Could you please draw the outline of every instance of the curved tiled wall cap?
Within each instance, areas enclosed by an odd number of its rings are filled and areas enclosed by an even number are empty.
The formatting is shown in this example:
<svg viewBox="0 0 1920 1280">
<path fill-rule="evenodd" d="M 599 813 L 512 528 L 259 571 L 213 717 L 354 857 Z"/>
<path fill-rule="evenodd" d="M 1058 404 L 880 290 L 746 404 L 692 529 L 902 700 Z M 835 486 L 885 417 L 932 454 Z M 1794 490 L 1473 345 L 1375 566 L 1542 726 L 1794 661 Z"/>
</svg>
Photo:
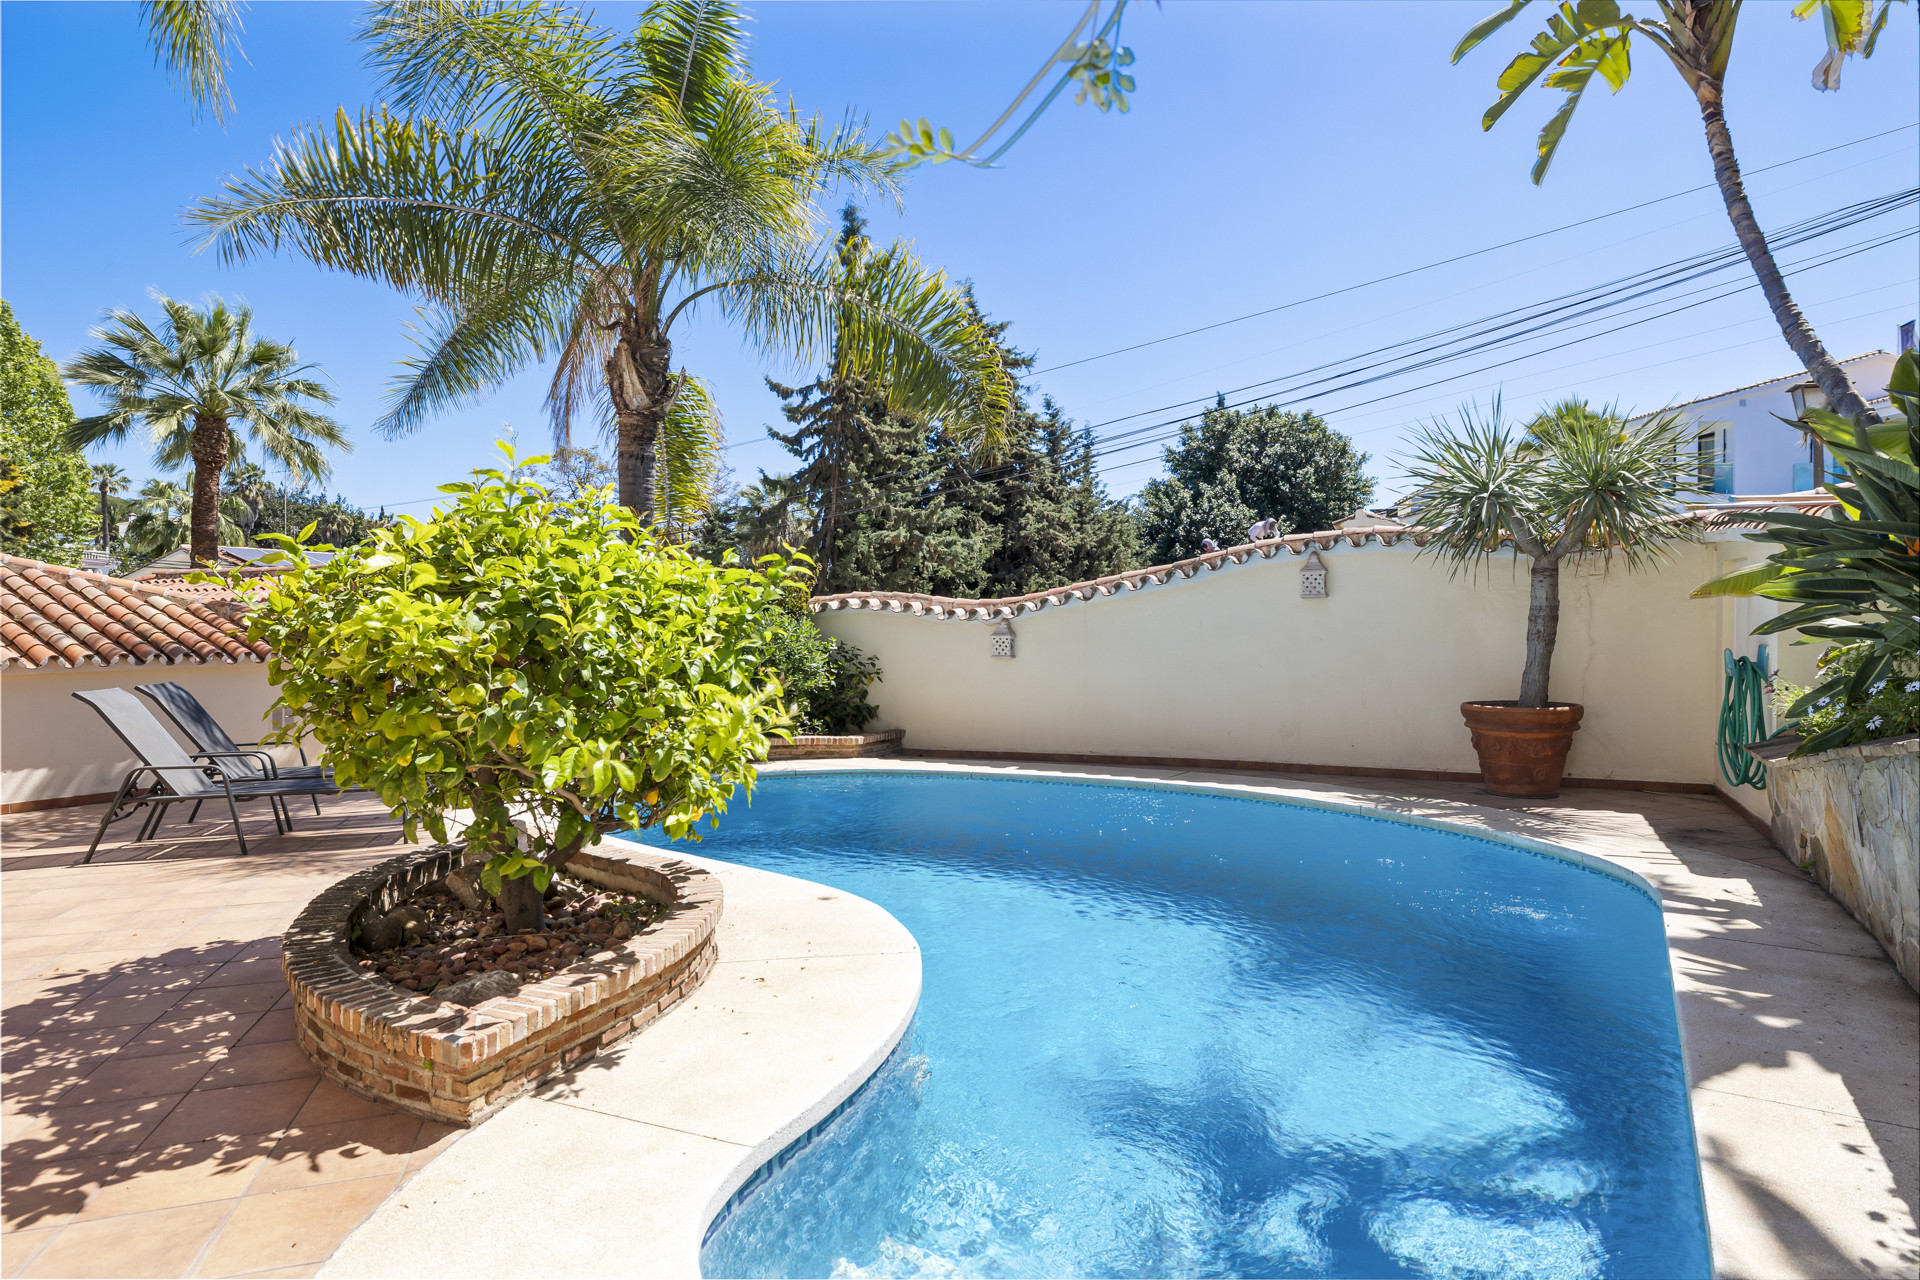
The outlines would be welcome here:
<svg viewBox="0 0 1920 1280">
<path fill-rule="evenodd" d="M 904 1036 L 918 1003 L 921 976 L 919 948 L 906 928 L 878 905 L 826 885 L 703 858 L 695 848 L 686 857 L 721 881 L 727 905 L 717 929 L 718 961 L 702 986 L 647 1029 L 522 1097 L 456 1141 L 388 1199 L 343 1245 L 321 1274 L 333 1276 L 609 1275 L 698 1277 L 700 1244 L 709 1225 L 753 1174 L 839 1108 L 877 1070 Z"/>
</svg>

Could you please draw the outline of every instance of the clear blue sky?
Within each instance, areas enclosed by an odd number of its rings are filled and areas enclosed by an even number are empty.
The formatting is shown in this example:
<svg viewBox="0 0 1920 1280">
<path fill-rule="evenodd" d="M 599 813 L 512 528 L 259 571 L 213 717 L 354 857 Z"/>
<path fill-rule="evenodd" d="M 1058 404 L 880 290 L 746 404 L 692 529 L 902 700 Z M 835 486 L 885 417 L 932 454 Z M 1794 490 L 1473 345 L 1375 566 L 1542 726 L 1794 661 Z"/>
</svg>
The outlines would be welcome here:
<svg viewBox="0 0 1920 1280">
<path fill-rule="evenodd" d="M 1487 135 L 1478 126 L 1496 75 L 1532 25 L 1449 67 L 1451 44 L 1495 2 L 1169 3 L 1131 7 L 1124 37 L 1137 53 L 1134 111 L 1103 116 L 1064 97 L 995 171 L 929 167 L 913 176 L 902 214 L 872 209 L 875 235 L 911 237 L 925 258 L 973 281 L 982 304 L 1047 367 L 1309 296 L 1711 182 L 1697 111 L 1677 74 L 1648 46 L 1621 95 L 1590 94 L 1543 189 L 1528 183 L 1534 133 L 1559 96 L 1539 92 Z M 387 289 L 284 258 L 230 270 L 191 250 L 178 213 L 230 171 L 262 162 L 289 127 L 376 99 L 352 36 L 359 5 L 275 2 L 250 9 L 229 126 L 197 123 L 146 48 L 133 3 L 8 3 L 1 6 L 4 212 L 0 290 L 56 360 L 81 350 L 103 307 L 149 308 L 147 289 L 245 299 L 265 333 L 292 340 L 332 378 L 357 449 L 338 460 L 333 487 L 359 503 L 424 513 L 435 486 L 486 462 L 504 422 L 531 446 L 548 439 L 537 372 L 396 442 L 368 430 L 408 340 L 413 302 Z M 1033 379 L 1077 420 L 1097 424 L 1312 366 L 1732 242 L 1731 230 L 1711 189 L 1468 262 Z M 754 67 L 806 111 L 870 115 L 876 137 L 904 115 L 927 116 L 965 138 L 991 120 L 1073 23 L 1079 4 L 1027 3 L 797 3 L 754 6 Z M 1749 187 L 1769 227 L 1915 184 L 1918 84 L 1914 12 L 1897 11 L 1873 61 L 1848 63 L 1842 93 L 1816 94 L 1808 76 L 1823 47 L 1818 27 L 1792 21 L 1786 0 L 1753 0 L 1744 12 L 1727 95 L 1731 130 L 1750 170 L 1893 129 L 1891 136 L 1754 176 Z M 1511 409 L 1570 393 L 1644 409 L 1792 371 L 1796 366 L 1754 290 L 1723 301 L 1422 390 L 1472 363 L 1309 402 L 1370 451 L 1386 492 L 1407 427 L 1500 390 Z M 1796 277 L 1790 283 L 1830 349 L 1843 356 L 1893 344 L 1895 326 L 1917 310 L 1912 239 Z M 676 358 L 717 386 L 738 480 L 788 465 L 762 429 L 780 417 L 762 376 L 806 380 L 815 371 L 767 366 L 716 323 L 682 333 Z M 1156 448 L 1104 458 L 1113 492 L 1132 493 L 1158 470 Z M 1833 245 L 1914 224 L 1912 207 L 1828 242 Z M 144 449 L 101 451 L 141 478 L 153 473 Z M 595 11 L 608 26 L 629 26 L 637 6 L 604 4 Z M 1177 409 L 1101 429 L 1175 418 Z"/>
</svg>

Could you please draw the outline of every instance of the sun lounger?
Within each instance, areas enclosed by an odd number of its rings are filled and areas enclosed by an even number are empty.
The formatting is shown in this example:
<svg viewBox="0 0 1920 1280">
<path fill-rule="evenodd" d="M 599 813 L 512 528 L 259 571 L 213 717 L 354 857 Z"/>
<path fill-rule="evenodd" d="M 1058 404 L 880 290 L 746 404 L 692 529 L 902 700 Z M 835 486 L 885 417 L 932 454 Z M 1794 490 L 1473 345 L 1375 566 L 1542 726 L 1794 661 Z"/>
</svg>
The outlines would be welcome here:
<svg viewBox="0 0 1920 1280">
<path fill-rule="evenodd" d="M 301 765 L 278 765 L 269 757 L 264 768 L 252 757 L 239 755 L 246 748 L 262 748 L 260 741 L 237 743 L 189 690 L 174 681 L 136 686 L 136 691 L 155 704 L 163 713 L 199 751 L 235 756 L 231 766 L 226 766 L 231 777 L 268 777 L 316 779 L 330 777 L 330 769 L 307 763 L 304 748 L 300 748 Z M 317 815 L 320 811 L 316 794 L 313 802 Z"/>
<path fill-rule="evenodd" d="M 196 807 L 208 800 L 225 798 L 243 856 L 248 852 L 236 805 L 242 801 L 268 799 L 280 834 L 289 828 L 281 803 L 288 797 L 338 794 L 338 787 L 327 777 L 291 778 L 270 776 L 274 761 L 263 752 L 250 750 L 186 752 L 140 700 L 123 688 L 106 688 L 74 692 L 73 696 L 91 706 L 142 763 L 128 773 L 107 812 L 83 861 L 89 863 L 110 824 L 147 807 L 151 809 L 135 839 L 136 844 L 154 835 L 168 806 L 190 800 Z M 246 761 L 251 771 L 241 772 L 240 761 Z M 137 789 L 144 778 L 150 783 L 145 790 Z"/>
</svg>

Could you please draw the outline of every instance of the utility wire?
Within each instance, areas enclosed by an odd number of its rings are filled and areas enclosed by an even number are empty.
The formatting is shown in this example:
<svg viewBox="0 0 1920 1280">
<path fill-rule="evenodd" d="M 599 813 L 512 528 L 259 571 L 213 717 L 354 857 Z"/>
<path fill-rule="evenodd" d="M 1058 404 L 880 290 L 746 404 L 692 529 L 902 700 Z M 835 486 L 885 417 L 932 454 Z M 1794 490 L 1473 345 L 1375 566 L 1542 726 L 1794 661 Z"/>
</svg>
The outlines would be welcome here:
<svg viewBox="0 0 1920 1280">
<path fill-rule="evenodd" d="M 1716 183 L 1705 184 L 1539 232 L 1315 295 L 1106 352 L 1094 354 L 1033 371 L 1032 377 L 1085 364 L 1221 328 L 1429 271 L 1616 217 L 1717 187 Z M 1759 168 L 1743 171 L 1750 177 L 1919 127 L 1911 123 Z"/>
</svg>

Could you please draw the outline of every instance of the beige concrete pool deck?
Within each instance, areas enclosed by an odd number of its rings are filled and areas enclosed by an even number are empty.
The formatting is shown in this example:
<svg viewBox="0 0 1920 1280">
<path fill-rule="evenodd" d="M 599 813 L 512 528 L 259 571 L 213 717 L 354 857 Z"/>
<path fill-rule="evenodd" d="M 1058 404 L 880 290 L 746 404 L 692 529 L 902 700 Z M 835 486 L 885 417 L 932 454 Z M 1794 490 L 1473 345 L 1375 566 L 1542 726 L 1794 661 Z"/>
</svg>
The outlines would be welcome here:
<svg viewBox="0 0 1920 1280">
<path fill-rule="evenodd" d="M 540 1089 L 473 1133 L 385 1135 L 372 1115 L 351 1135 L 321 1129 L 322 1091 L 288 1063 L 255 1117 L 190 1101 L 210 1090 L 265 1088 L 225 1081 L 281 1011 L 228 1011 L 210 996 L 229 984 L 258 1003 L 266 989 L 239 969 L 266 957 L 305 892 L 391 851 L 393 833 L 365 820 L 308 852 L 273 840 L 245 861 L 204 840 L 187 855 L 147 845 L 80 869 L 72 836 L 98 820 L 98 808 L 8 816 L 3 829 L 7 1109 L 4 1275 L 310 1274 L 365 1275 L 696 1275 L 698 1237 L 735 1184 L 859 1085 L 906 1026 L 918 988 L 918 949 L 886 912 L 832 889 L 704 859 L 726 886 L 719 966 L 697 995 L 637 1037 Z M 1153 782 L 1371 808 L 1559 845 L 1618 864 L 1653 885 L 1664 908 L 1718 1275 L 1733 1278 L 1920 1275 L 1920 1003 L 1864 929 L 1719 801 L 1695 796 L 1580 789 L 1552 802 L 1500 801 L 1469 784 L 1019 763 L 861 760 L 781 763 L 768 772 L 898 769 Z M 132 907 L 164 898 L 169 927 L 139 938 Z M 297 1267 L 269 1266 L 280 1235 L 304 1240 Z M 331 1217 L 298 1229 L 287 1220 L 301 1194 Z M 98 892 L 146 896 L 103 915 Z"/>
</svg>

